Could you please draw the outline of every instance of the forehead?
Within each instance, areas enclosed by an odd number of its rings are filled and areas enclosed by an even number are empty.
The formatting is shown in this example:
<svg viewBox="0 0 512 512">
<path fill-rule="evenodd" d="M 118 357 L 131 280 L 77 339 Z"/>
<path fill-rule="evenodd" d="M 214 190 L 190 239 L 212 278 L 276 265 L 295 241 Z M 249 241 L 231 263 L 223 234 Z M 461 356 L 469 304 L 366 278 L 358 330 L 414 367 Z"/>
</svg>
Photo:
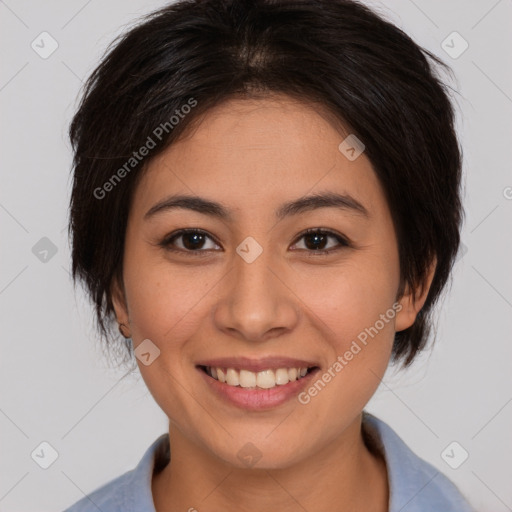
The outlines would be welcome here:
<svg viewBox="0 0 512 512">
<path fill-rule="evenodd" d="M 185 193 L 193 195 L 210 196 L 241 210 L 263 204 L 282 203 L 284 198 L 296 198 L 321 190 L 330 190 L 340 193 L 349 193 L 366 201 L 370 210 L 383 200 L 383 193 L 370 162 L 363 153 L 356 160 L 351 160 L 338 148 L 349 132 L 333 122 L 317 105 L 304 103 L 282 96 L 258 100 L 229 100 L 210 110 L 186 132 L 184 137 L 174 143 L 161 154 L 150 162 L 136 192 L 134 206 L 146 206 L 170 193 Z"/>
</svg>

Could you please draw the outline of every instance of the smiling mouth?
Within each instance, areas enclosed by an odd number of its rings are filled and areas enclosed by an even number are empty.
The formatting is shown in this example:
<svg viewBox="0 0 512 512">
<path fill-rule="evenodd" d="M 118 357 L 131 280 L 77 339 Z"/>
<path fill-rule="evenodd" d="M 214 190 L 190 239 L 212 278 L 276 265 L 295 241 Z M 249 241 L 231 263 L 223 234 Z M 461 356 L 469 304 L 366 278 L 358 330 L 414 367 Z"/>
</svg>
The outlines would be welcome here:
<svg viewBox="0 0 512 512">
<path fill-rule="evenodd" d="M 269 369 L 256 372 L 243 369 L 238 370 L 234 368 L 225 368 L 209 366 L 200 366 L 198 367 L 210 377 L 229 386 L 250 389 L 271 389 L 278 386 L 283 386 L 287 384 L 301 379 L 319 368 L 315 366 L 311 367 L 300 367 Z"/>
</svg>

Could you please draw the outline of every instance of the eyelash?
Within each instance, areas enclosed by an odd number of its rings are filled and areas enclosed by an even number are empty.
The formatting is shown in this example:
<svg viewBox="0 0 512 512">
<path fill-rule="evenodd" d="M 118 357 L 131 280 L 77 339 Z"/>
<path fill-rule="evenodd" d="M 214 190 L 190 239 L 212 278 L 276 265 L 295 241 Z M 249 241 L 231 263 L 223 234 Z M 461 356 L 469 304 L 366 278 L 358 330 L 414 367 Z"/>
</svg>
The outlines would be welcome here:
<svg viewBox="0 0 512 512">
<path fill-rule="evenodd" d="M 220 245 L 213 237 L 201 229 L 189 228 L 185 229 L 179 230 L 165 237 L 158 245 L 168 251 L 178 253 L 185 253 L 192 254 L 195 256 L 204 256 L 204 254 L 209 252 L 213 249 L 203 249 L 191 250 L 171 247 L 175 240 L 188 234 L 196 234 L 203 235 L 212 240 L 215 244 Z M 315 250 L 303 249 L 298 249 L 302 251 L 306 251 L 315 256 L 328 255 L 343 248 L 351 247 L 351 243 L 344 237 L 332 231 L 320 228 L 311 228 L 299 234 L 293 245 L 295 245 L 303 238 L 308 235 L 313 234 L 321 235 L 336 239 L 339 244 L 336 248 Z"/>
</svg>

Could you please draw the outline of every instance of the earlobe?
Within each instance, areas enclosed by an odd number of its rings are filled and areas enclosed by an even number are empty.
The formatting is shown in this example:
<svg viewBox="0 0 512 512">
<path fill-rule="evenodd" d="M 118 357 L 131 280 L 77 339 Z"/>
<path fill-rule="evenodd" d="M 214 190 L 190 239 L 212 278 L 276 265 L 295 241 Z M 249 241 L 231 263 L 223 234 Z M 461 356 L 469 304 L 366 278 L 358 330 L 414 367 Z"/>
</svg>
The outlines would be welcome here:
<svg viewBox="0 0 512 512">
<path fill-rule="evenodd" d="M 430 265 L 428 274 L 423 283 L 419 283 L 416 287 L 413 288 L 408 284 L 405 291 L 399 302 L 401 308 L 396 317 L 395 325 L 395 329 L 397 332 L 402 331 L 412 326 L 415 320 L 417 315 L 425 303 L 435 274 L 436 264 L 436 258 Z"/>
<path fill-rule="evenodd" d="M 125 326 L 129 325 L 129 320 L 128 309 L 126 303 L 126 299 L 123 285 L 119 283 L 118 278 L 114 278 L 112 283 L 111 290 L 111 297 L 116 317 L 118 324 L 124 324 Z"/>
</svg>

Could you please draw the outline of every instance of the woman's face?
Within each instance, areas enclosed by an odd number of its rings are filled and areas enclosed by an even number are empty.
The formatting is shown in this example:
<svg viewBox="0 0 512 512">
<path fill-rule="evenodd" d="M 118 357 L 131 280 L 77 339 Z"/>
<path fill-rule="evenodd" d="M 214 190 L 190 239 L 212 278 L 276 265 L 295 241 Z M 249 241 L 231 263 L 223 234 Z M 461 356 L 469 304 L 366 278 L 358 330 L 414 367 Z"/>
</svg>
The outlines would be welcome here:
<svg viewBox="0 0 512 512">
<path fill-rule="evenodd" d="M 352 152 L 338 149 L 345 137 L 311 107 L 281 96 L 262 100 L 232 100 L 210 111 L 194 131 L 151 161 L 134 195 L 127 228 L 124 261 L 124 300 L 114 299 L 118 320 L 129 326 L 141 373 L 150 391 L 177 430 L 193 444 L 233 465 L 243 467 L 248 460 L 245 455 L 261 458 L 257 467 L 285 467 L 324 450 L 360 419 L 360 413 L 376 389 L 388 364 L 395 331 L 410 326 L 415 317 L 405 297 L 395 304 L 400 279 L 397 241 L 384 193 L 365 153 L 353 160 Z M 217 379 L 227 372 L 228 383 L 221 382 L 205 372 L 205 367 L 216 366 Z M 295 381 L 295 369 L 316 368 Z M 180 197 L 181 203 L 164 205 Z M 182 236 L 178 232 L 184 229 L 192 231 Z M 234 386 L 239 378 L 244 386 Z"/>
</svg>

